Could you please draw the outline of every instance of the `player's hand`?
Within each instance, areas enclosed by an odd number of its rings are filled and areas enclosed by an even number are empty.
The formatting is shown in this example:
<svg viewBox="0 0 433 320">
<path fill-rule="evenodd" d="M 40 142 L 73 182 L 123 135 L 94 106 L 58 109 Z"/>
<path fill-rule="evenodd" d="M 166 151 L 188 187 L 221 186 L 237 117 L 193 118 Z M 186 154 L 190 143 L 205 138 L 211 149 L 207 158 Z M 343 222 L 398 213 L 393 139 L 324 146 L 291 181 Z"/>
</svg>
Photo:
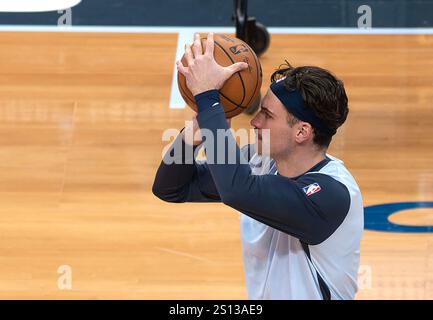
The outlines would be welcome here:
<svg viewBox="0 0 433 320">
<path fill-rule="evenodd" d="M 244 62 L 237 62 L 227 67 L 223 67 L 218 64 L 214 58 L 214 44 L 213 33 L 209 33 L 207 37 L 206 49 L 204 53 L 203 52 L 200 35 L 196 32 L 193 47 L 186 43 L 185 50 L 185 58 L 188 64 L 186 68 L 180 60 L 176 62 L 178 71 L 186 77 L 186 83 L 188 88 L 194 96 L 206 91 L 215 89 L 220 90 L 224 84 L 233 74 L 242 70 L 248 68 L 248 64 Z"/>
<path fill-rule="evenodd" d="M 186 122 L 187 123 L 184 130 L 182 132 L 182 138 L 185 142 L 186 144 L 191 145 L 199 145 L 202 141 L 201 135 L 199 131 L 200 130 L 198 125 L 197 118 L 196 120 L 197 115 L 194 115 L 191 120 Z"/>
<path fill-rule="evenodd" d="M 200 133 L 200 129 L 198 125 L 197 119 L 197 115 L 194 115 L 191 120 L 191 121 L 187 122 L 187 124 L 181 134 L 182 134 L 182 138 L 185 142 L 186 144 L 193 145 L 195 146 L 200 144 L 202 142 L 202 138 Z M 228 124 L 229 128 L 231 127 L 231 119 L 226 119 Z"/>
</svg>

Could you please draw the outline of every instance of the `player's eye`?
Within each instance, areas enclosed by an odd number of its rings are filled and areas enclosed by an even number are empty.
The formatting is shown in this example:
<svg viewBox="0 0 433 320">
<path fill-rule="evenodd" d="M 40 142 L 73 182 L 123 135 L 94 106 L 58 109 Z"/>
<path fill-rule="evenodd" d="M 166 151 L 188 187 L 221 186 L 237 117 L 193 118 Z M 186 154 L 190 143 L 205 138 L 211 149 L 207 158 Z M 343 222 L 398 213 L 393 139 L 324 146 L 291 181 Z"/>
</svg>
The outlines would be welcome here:
<svg viewBox="0 0 433 320">
<path fill-rule="evenodd" d="M 266 120 L 267 119 L 271 118 L 271 117 L 268 112 L 263 109 L 261 109 L 260 112 L 265 115 Z"/>
</svg>

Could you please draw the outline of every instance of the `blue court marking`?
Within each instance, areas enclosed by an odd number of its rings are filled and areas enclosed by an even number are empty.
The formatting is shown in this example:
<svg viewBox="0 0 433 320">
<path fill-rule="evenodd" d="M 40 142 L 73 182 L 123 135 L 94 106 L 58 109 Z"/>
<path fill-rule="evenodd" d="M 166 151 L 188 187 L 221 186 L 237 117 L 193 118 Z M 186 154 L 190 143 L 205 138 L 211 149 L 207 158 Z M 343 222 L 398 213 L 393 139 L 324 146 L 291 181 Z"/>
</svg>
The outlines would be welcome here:
<svg viewBox="0 0 433 320">
<path fill-rule="evenodd" d="M 433 202 L 402 202 L 398 203 L 391 203 L 369 206 L 364 208 L 364 226 L 366 230 L 390 232 L 417 233 L 428 233 L 433 232 L 433 225 L 419 226 L 413 226 L 396 224 L 389 221 L 390 216 L 398 212 L 405 210 L 427 208 L 433 208 Z"/>
</svg>

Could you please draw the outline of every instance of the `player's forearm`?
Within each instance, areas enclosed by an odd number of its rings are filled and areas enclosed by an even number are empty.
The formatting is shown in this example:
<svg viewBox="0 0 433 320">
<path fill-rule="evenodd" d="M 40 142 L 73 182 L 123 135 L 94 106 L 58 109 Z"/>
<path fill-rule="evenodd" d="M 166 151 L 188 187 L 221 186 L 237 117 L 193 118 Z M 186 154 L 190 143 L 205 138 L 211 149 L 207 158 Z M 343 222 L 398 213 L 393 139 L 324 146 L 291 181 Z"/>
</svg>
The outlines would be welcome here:
<svg viewBox="0 0 433 320">
<path fill-rule="evenodd" d="M 251 170 L 249 164 L 245 161 L 237 144 L 232 134 L 227 134 L 224 139 L 221 139 L 222 133 L 230 129 L 225 118 L 224 111 L 219 101 L 219 95 L 217 90 L 210 90 L 195 97 L 199 110 L 197 118 L 201 131 L 205 130 L 214 138 L 210 139 L 205 139 L 204 144 L 206 150 L 207 162 L 216 186 L 223 202 L 227 202 L 234 195 L 238 198 L 248 187 L 248 180 L 251 175 Z M 220 157 L 223 152 L 224 160 Z"/>
</svg>

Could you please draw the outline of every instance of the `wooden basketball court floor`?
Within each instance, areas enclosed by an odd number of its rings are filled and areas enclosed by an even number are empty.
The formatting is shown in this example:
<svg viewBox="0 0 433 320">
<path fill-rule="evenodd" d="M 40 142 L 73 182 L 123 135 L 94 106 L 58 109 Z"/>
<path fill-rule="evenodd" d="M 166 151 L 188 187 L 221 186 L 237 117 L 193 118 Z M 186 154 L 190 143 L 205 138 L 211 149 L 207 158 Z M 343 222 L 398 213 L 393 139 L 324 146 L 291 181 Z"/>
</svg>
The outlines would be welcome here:
<svg viewBox="0 0 433 320">
<path fill-rule="evenodd" d="M 177 34 L 15 33 L 0 34 L 0 298 L 123 299 L 245 299 L 246 295 L 240 245 L 239 213 L 221 204 L 169 204 L 156 199 L 150 191 L 165 142 L 160 139 L 166 128 L 181 128 L 192 113 L 189 109 L 168 109 L 177 38 Z M 270 73 L 285 59 L 296 65 L 311 64 L 329 68 L 345 81 L 350 101 L 350 117 L 334 140 L 330 153 L 343 159 L 361 186 L 365 205 L 405 201 L 427 201 L 433 199 L 433 74 L 433 35 L 273 35 L 271 47 L 261 60 L 265 78 L 262 92 L 266 92 Z M 365 232 L 362 243 L 359 299 L 433 299 L 433 234 Z M 391 221 L 411 225 L 433 225 L 433 210 L 424 209 L 394 214 Z M 62 266 L 70 268 L 71 290 L 59 290 Z M 249 116 L 243 115 L 233 119 L 233 128 L 249 128 Z"/>
</svg>

